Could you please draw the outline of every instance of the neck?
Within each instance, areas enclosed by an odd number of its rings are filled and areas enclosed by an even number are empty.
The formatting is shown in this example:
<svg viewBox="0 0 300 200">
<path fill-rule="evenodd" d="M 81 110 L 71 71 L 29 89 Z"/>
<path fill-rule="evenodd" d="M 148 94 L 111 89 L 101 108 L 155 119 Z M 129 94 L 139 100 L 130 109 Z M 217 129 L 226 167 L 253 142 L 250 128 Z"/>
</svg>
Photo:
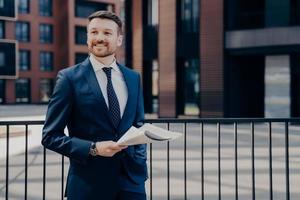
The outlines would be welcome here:
<svg viewBox="0 0 300 200">
<path fill-rule="evenodd" d="M 104 57 L 98 57 L 94 55 L 93 55 L 96 60 L 103 64 L 107 66 L 111 64 L 114 60 L 115 59 L 115 55 L 114 54 Z"/>
</svg>

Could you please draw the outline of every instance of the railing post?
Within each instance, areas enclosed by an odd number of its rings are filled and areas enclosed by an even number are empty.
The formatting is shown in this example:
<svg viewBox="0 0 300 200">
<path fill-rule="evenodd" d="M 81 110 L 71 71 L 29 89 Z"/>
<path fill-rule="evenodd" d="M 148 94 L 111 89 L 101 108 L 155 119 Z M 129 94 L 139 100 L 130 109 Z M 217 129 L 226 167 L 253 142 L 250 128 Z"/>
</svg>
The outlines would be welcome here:
<svg viewBox="0 0 300 200">
<path fill-rule="evenodd" d="M 237 128 L 237 124 L 238 123 L 234 122 L 234 150 L 235 158 L 234 156 L 235 161 L 234 159 L 235 165 L 235 200 L 238 200 L 238 156 L 237 149 L 238 141 Z"/>
<path fill-rule="evenodd" d="M 251 122 L 251 155 L 252 171 L 252 199 L 255 200 L 256 195 L 255 192 L 255 141 L 254 126 L 254 122 Z"/>
<path fill-rule="evenodd" d="M 61 170 L 62 177 L 61 182 L 61 200 L 65 199 L 64 198 L 64 157 L 62 154 L 62 164 L 61 168 L 62 172 Z"/>
<path fill-rule="evenodd" d="M 24 199 L 27 200 L 27 192 L 28 176 L 28 126 L 26 123 L 25 128 L 25 190 L 24 188 L 25 192 L 25 195 Z"/>
<path fill-rule="evenodd" d="M 187 146 L 186 144 L 187 136 L 186 132 L 187 128 L 186 123 L 184 123 L 184 199 L 187 200 L 187 151 L 186 146 Z"/>
<path fill-rule="evenodd" d="M 169 149 L 170 151 L 169 141 L 167 141 L 167 199 L 170 200 L 170 153 Z M 169 122 L 167 125 L 167 129 L 169 130 Z"/>
<path fill-rule="evenodd" d="M 289 184 L 290 186 L 289 175 L 289 131 L 288 122 L 285 122 L 285 162 L 286 166 L 285 164 L 286 172 L 286 200 L 290 200 L 290 189 Z"/>
<path fill-rule="evenodd" d="M 43 200 L 45 200 L 46 186 L 46 149 L 47 148 L 43 147 Z"/>
<path fill-rule="evenodd" d="M 153 179 L 152 174 L 152 170 L 153 166 L 152 161 L 152 144 L 150 144 L 150 200 L 152 200 L 153 196 L 153 187 L 152 182 L 153 180 L 152 177 Z"/>
<path fill-rule="evenodd" d="M 221 142 L 220 127 L 220 123 L 217 123 L 217 132 L 218 148 L 217 146 L 218 150 L 218 199 L 221 200 L 221 149 L 220 151 L 221 146 Z"/>
<path fill-rule="evenodd" d="M 9 188 L 9 125 L 6 125 L 6 192 L 5 194 L 6 200 L 8 200 Z"/>
<path fill-rule="evenodd" d="M 202 121 L 201 126 L 201 200 L 204 200 L 204 125 Z"/>
<path fill-rule="evenodd" d="M 272 124 L 271 122 L 267 123 L 269 124 L 269 179 L 270 195 L 270 200 L 273 200 L 273 174 L 272 157 Z"/>
</svg>

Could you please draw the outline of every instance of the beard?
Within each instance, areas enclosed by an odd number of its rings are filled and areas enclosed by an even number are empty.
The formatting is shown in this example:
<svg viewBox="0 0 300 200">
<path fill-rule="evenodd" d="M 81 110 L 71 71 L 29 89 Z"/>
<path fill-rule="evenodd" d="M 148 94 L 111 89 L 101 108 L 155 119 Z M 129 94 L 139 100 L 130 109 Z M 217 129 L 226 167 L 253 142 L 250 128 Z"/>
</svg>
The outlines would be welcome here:
<svg viewBox="0 0 300 200">
<path fill-rule="evenodd" d="M 97 57 L 105 57 L 115 54 L 116 50 L 117 49 L 111 48 L 111 47 L 108 43 L 100 42 L 96 43 L 92 43 L 88 48 L 90 53 L 91 53 Z M 99 45 L 101 46 L 96 46 Z"/>
</svg>

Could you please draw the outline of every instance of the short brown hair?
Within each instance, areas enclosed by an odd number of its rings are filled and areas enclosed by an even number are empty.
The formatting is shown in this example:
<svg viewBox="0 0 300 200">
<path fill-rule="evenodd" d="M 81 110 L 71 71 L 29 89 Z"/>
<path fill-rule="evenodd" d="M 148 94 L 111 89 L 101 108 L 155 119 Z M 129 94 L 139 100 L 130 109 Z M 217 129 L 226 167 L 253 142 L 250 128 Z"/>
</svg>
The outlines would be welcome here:
<svg viewBox="0 0 300 200">
<path fill-rule="evenodd" d="M 105 19 L 106 19 L 114 21 L 118 26 L 119 30 L 119 33 L 122 33 L 122 22 L 120 18 L 114 13 L 109 11 L 103 10 L 99 10 L 101 11 L 97 11 L 88 16 L 89 23 L 92 19 L 96 18 Z"/>
</svg>

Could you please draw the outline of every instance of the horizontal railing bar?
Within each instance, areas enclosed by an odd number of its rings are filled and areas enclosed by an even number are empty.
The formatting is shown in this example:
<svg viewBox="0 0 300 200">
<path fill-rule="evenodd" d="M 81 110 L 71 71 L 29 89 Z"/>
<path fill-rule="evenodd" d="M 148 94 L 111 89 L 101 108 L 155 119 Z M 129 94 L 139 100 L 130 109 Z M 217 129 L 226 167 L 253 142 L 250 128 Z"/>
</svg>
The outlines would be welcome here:
<svg viewBox="0 0 300 200">
<path fill-rule="evenodd" d="M 31 120 L 29 121 L 0 121 L 0 126 L 9 125 L 43 125 L 45 121 L 43 120 Z"/>
<path fill-rule="evenodd" d="M 205 118 L 191 119 L 187 119 L 167 118 L 161 118 L 159 119 L 146 119 L 145 122 L 154 123 L 167 123 L 165 122 L 172 123 L 221 123 L 219 124 L 226 123 L 235 123 L 233 122 L 242 123 L 248 123 L 252 122 L 257 123 L 262 122 L 300 122 L 300 118 Z"/>
<path fill-rule="evenodd" d="M 300 118 L 203 118 L 187 119 L 167 118 L 162 118 L 158 119 L 145 119 L 145 122 L 150 123 L 201 123 L 235 123 L 233 122 L 242 123 L 248 123 L 252 122 L 257 123 L 262 122 L 260 123 L 269 122 L 296 122 L 300 123 Z M 44 120 L 32 120 L 30 121 L 0 121 L 0 126 L 9 125 L 42 125 L 44 124 Z"/>
</svg>

